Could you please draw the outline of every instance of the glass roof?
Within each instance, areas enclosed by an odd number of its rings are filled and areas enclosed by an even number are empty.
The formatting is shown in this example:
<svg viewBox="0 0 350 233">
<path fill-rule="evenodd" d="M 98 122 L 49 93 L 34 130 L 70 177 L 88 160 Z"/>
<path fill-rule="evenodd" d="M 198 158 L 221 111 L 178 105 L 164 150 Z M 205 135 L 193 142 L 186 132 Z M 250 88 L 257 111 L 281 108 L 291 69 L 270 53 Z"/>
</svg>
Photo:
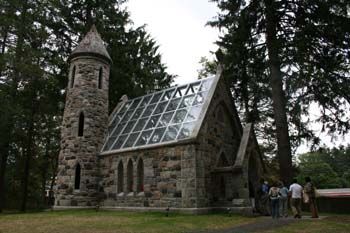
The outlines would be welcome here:
<svg viewBox="0 0 350 233">
<path fill-rule="evenodd" d="M 129 100 L 114 113 L 108 127 L 108 134 L 102 152 L 126 149 L 127 148 L 134 148 L 171 142 L 192 137 L 191 136 L 201 113 L 209 90 L 213 82 L 213 78 L 208 78 L 184 85 L 174 87 L 133 99 Z"/>
</svg>

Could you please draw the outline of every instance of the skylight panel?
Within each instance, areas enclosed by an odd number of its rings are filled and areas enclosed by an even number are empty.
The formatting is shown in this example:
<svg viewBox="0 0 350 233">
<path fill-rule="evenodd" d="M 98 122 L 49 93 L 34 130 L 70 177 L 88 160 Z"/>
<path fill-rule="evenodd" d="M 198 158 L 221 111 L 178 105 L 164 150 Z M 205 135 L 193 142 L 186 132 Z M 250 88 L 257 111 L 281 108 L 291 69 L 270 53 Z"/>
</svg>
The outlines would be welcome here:
<svg viewBox="0 0 350 233">
<path fill-rule="evenodd" d="M 143 118 L 139 119 L 133 131 L 141 131 L 143 129 L 149 118 Z"/>
<path fill-rule="evenodd" d="M 133 145 L 135 142 L 140 133 L 141 132 L 136 132 L 138 133 L 134 133 L 130 134 L 128 138 L 123 147 L 124 148 L 130 147 L 133 146 Z"/>
<path fill-rule="evenodd" d="M 161 115 L 155 115 L 157 116 L 152 116 L 149 120 L 145 128 L 146 129 L 155 128 Z"/>
<path fill-rule="evenodd" d="M 122 147 L 121 146 L 124 144 L 126 137 L 127 139 L 127 135 L 121 135 L 114 144 L 112 148 L 112 150 L 118 149 Z"/>
<path fill-rule="evenodd" d="M 176 124 L 178 125 L 170 125 L 167 130 L 164 136 L 163 141 L 163 142 L 172 141 L 170 140 L 175 140 L 176 138 L 180 128 L 181 128 L 181 124 Z"/>
<path fill-rule="evenodd" d="M 178 86 L 150 94 L 127 101 L 119 110 L 115 112 L 108 129 L 108 136 L 104 145 L 102 151 L 118 150 L 122 149 L 148 146 L 180 140 L 188 138 L 192 136 L 194 128 L 198 122 L 201 113 L 203 109 L 203 105 L 207 98 L 208 92 L 214 79 L 210 78 L 201 80 L 185 85 Z"/>
<path fill-rule="evenodd" d="M 163 128 L 159 128 L 155 130 L 149 142 L 149 144 L 152 144 L 160 142 L 161 139 L 164 133 L 166 128 L 164 126 Z"/>
<path fill-rule="evenodd" d="M 152 104 L 153 103 L 157 103 L 160 99 L 163 93 L 164 92 L 159 92 L 161 93 L 155 93 L 150 103 Z"/>
<path fill-rule="evenodd" d="M 175 115 L 172 121 L 172 123 L 179 123 L 183 122 L 185 118 L 187 113 L 187 109 L 183 109 L 176 111 Z"/>
<path fill-rule="evenodd" d="M 182 127 L 180 132 L 178 136 L 178 139 L 183 139 L 188 137 L 192 135 L 191 134 L 195 125 L 195 123 L 193 122 L 189 123 L 187 123 L 183 124 L 183 127 Z"/>
<path fill-rule="evenodd" d="M 143 131 L 140 136 L 136 144 L 134 145 L 137 146 L 141 146 L 147 144 L 147 143 L 150 138 L 152 134 L 153 130 L 145 130 L 147 131 Z"/>
<path fill-rule="evenodd" d="M 166 111 L 169 111 L 176 110 L 178 105 L 179 105 L 179 104 L 181 100 L 181 98 L 177 98 L 175 99 L 174 99 L 170 101 L 168 106 L 167 107 Z"/>
</svg>

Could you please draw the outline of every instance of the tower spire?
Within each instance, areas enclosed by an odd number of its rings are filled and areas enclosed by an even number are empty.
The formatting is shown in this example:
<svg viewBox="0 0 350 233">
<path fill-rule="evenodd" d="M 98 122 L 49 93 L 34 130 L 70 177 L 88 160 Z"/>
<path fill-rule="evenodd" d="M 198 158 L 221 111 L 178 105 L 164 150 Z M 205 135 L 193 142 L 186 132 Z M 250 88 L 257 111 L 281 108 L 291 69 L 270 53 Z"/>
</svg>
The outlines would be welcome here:
<svg viewBox="0 0 350 233">
<path fill-rule="evenodd" d="M 74 58 L 78 56 L 85 56 L 83 55 L 95 56 L 99 57 L 105 60 L 109 63 L 111 63 L 111 58 L 107 51 L 103 41 L 94 24 L 93 24 L 91 28 L 79 44 L 73 51 L 70 56 L 70 59 Z"/>
</svg>

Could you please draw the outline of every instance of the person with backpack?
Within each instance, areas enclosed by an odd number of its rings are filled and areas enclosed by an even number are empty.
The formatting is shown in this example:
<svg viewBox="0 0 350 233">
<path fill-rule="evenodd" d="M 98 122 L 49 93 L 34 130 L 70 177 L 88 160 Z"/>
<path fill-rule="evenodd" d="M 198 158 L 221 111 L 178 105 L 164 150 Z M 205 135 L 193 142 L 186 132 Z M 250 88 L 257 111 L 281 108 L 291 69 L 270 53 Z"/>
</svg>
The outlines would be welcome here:
<svg viewBox="0 0 350 233">
<path fill-rule="evenodd" d="M 270 199 L 271 205 L 271 215 L 273 219 L 279 218 L 279 203 L 280 193 L 280 189 L 275 183 L 270 189 L 268 194 Z"/>
<path fill-rule="evenodd" d="M 310 177 L 306 177 L 305 179 L 306 185 L 305 183 L 304 189 L 305 193 L 309 196 L 308 201 L 310 207 L 310 211 L 312 216 L 312 218 L 318 218 L 318 213 L 316 201 L 316 189 L 313 183 L 312 184 L 311 179 Z"/>
</svg>

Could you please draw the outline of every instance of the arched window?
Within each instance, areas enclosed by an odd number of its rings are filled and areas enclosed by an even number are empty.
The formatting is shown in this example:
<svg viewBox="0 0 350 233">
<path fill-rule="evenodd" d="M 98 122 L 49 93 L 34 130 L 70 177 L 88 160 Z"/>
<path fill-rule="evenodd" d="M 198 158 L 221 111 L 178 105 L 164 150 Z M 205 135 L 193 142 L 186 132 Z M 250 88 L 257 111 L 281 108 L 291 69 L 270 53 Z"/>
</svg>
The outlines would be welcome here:
<svg viewBox="0 0 350 233">
<path fill-rule="evenodd" d="M 144 190 L 144 167 L 143 160 L 140 158 L 138 162 L 137 169 L 137 192 L 143 192 Z"/>
<path fill-rule="evenodd" d="M 74 188 L 76 189 L 80 189 L 81 172 L 81 167 L 79 163 L 76 165 L 75 172 L 75 177 Z"/>
<path fill-rule="evenodd" d="M 71 75 L 71 80 L 70 87 L 73 88 L 75 79 L 76 67 L 74 64 Z"/>
<path fill-rule="evenodd" d="M 79 120 L 78 131 L 78 136 L 83 136 L 84 130 L 84 114 L 82 111 L 79 116 Z"/>
<path fill-rule="evenodd" d="M 133 164 L 131 159 L 130 159 L 127 166 L 127 192 L 133 192 Z"/>
<path fill-rule="evenodd" d="M 124 170 L 122 161 L 120 161 L 117 169 L 119 170 L 117 172 L 118 176 L 117 187 L 117 191 L 118 193 L 122 193 L 123 192 L 124 180 Z"/>
<path fill-rule="evenodd" d="M 217 166 L 218 167 L 225 167 L 229 166 L 228 160 L 227 159 L 224 153 L 221 153 L 220 156 Z"/>
<path fill-rule="evenodd" d="M 220 179 L 220 196 L 224 198 L 225 196 L 226 198 L 226 185 L 224 176 L 221 176 Z"/>
<path fill-rule="evenodd" d="M 218 122 L 225 123 L 224 111 L 223 110 L 222 106 L 219 106 L 219 108 L 216 115 L 218 120 L 220 121 Z"/>
<path fill-rule="evenodd" d="M 103 76 L 103 70 L 102 66 L 99 70 L 98 83 L 98 89 L 101 89 L 102 88 Z"/>
</svg>

